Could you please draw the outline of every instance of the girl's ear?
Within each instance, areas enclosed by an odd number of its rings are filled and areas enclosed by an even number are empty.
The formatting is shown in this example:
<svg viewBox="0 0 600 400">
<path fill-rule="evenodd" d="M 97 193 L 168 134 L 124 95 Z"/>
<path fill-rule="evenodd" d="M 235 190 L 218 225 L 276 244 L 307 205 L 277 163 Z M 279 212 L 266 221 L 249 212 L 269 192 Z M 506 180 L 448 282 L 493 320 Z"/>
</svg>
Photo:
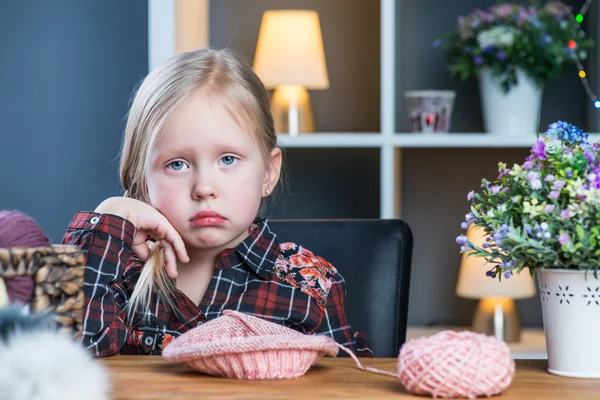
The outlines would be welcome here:
<svg viewBox="0 0 600 400">
<path fill-rule="evenodd" d="M 280 148 L 276 147 L 270 153 L 269 163 L 268 161 L 264 182 L 263 180 L 263 189 L 262 193 L 263 197 L 269 196 L 272 192 L 278 181 L 280 177 L 281 168 L 282 162 L 282 152 Z"/>
</svg>

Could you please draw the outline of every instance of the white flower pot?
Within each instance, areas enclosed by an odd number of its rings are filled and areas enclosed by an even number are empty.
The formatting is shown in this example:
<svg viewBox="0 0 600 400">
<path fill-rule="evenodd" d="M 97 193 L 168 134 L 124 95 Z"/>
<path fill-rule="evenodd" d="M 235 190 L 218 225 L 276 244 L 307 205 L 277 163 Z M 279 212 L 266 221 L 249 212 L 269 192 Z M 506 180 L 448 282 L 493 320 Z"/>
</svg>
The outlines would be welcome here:
<svg viewBox="0 0 600 400">
<path fill-rule="evenodd" d="M 596 279 L 592 273 L 588 273 L 586 278 L 585 271 L 558 269 L 537 270 L 543 316 L 543 320 L 548 356 L 548 371 L 553 374 L 570 377 L 589 378 L 600 378 L 600 279 Z"/>
<path fill-rule="evenodd" d="M 480 92 L 485 131 L 492 134 L 509 135 L 535 135 L 539 128 L 539 117 L 542 99 L 542 88 L 538 87 L 523 71 L 517 69 L 517 76 L 518 84 L 511 87 L 508 93 L 504 92 L 498 80 L 492 76 L 491 70 L 487 68 L 481 71 L 479 78 Z"/>
</svg>

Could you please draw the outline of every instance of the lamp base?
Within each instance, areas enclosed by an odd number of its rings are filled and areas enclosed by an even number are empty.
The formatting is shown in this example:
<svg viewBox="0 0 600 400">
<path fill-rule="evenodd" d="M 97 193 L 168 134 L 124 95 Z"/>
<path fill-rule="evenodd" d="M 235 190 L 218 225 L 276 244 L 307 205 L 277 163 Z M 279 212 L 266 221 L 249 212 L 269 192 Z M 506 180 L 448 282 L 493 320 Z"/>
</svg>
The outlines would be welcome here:
<svg viewBox="0 0 600 400">
<path fill-rule="evenodd" d="M 315 130 L 315 126 L 312 106 L 308 92 L 304 86 L 296 84 L 291 84 L 287 85 L 279 85 L 275 90 L 271 102 L 271 109 L 274 121 L 275 133 L 288 133 L 291 135 L 296 135 L 300 133 L 313 133 Z"/>
<path fill-rule="evenodd" d="M 507 342 L 520 342 L 521 323 L 518 310 L 513 299 L 507 298 L 490 297 L 481 299 L 479 302 L 473 318 L 473 330 L 479 333 L 495 336 L 498 339 Z"/>
</svg>

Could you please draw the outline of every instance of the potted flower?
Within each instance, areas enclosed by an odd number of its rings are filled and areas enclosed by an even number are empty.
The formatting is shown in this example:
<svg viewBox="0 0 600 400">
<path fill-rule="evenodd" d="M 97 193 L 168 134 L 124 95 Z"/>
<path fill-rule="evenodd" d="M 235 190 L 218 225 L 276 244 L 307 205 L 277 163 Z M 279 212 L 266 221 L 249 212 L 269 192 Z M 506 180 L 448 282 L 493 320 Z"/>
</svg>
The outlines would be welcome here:
<svg viewBox="0 0 600 400">
<path fill-rule="evenodd" d="M 563 75 L 571 65 L 576 64 L 576 58 L 586 59 L 586 49 L 594 43 L 586 37 L 579 20 L 573 16 L 571 8 L 558 1 L 551 1 L 540 7 L 511 4 L 500 4 L 484 10 L 477 9 L 468 15 L 458 17 L 456 31 L 439 37 L 433 45 L 443 47 L 450 74 L 463 81 L 472 76 L 478 76 L 485 130 L 491 133 L 533 134 L 538 132 L 538 117 L 540 112 L 543 87 L 551 80 Z"/>
<path fill-rule="evenodd" d="M 463 252 L 486 259 L 490 268 L 483 272 L 492 279 L 510 279 L 514 273 L 537 273 L 549 361 L 549 371 L 554 374 L 579 377 L 600 377 L 600 283 L 598 272 L 600 265 L 600 157 L 597 143 L 590 144 L 580 129 L 559 120 L 538 138 L 524 162 L 511 167 L 499 162 L 499 175 L 495 181 L 482 180 L 481 190 L 470 192 L 467 197 L 471 204 L 471 209 L 462 225 L 465 229 L 471 224 L 482 228 L 488 237 L 481 246 L 474 244 L 464 234 L 456 238 Z"/>
</svg>

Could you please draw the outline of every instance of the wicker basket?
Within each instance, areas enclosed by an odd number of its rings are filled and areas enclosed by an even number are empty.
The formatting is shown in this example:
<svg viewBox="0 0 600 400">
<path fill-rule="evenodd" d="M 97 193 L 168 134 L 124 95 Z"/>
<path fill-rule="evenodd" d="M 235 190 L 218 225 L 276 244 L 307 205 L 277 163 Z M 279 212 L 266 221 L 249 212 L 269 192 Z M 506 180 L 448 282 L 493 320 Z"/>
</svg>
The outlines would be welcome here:
<svg viewBox="0 0 600 400">
<path fill-rule="evenodd" d="M 0 248 L 0 277 L 7 278 L 18 276 L 32 276 L 34 284 L 34 289 L 31 310 L 35 312 L 51 312 L 56 320 L 63 326 L 72 332 L 76 338 L 81 338 L 84 296 L 83 290 L 84 274 L 84 253 L 79 247 L 70 245 L 53 245 L 49 247 L 27 248 Z"/>
</svg>

